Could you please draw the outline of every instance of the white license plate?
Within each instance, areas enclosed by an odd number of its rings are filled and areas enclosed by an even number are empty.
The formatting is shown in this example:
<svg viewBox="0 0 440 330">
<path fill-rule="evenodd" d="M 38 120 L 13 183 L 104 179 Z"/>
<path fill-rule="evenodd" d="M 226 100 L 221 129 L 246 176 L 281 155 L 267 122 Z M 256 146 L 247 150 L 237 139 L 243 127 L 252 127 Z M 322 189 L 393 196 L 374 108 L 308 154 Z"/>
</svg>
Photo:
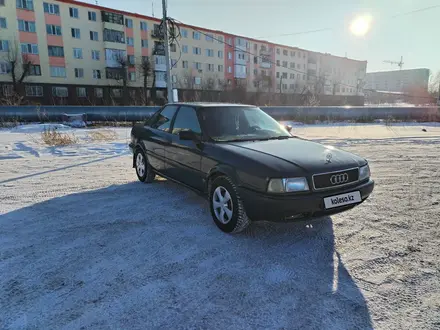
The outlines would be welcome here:
<svg viewBox="0 0 440 330">
<path fill-rule="evenodd" d="M 361 196 L 359 191 L 354 191 L 356 192 L 352 192 L 334 196 L 324 198 L 325 208 L 328 209 L 342 206 L 361 202 Z"/>
</svg>

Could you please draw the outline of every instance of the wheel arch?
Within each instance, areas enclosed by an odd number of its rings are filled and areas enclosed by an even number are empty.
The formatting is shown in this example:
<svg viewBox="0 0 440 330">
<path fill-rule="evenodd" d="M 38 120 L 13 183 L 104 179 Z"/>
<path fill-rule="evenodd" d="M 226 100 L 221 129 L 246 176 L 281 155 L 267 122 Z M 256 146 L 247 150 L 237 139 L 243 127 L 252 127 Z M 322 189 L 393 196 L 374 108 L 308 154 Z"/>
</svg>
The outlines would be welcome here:
<svg viewBox="0 0 440 330">
<path fill-rule="evenodd" d="M 220 165 L 211 169 L 207 176 L 205 190 L 209 193 L 211 184 L 217 177 L 224 176 L 228 176 L 237 186 L 240 185 L 239 177 L 236 171 L 233 167 L 226 165 Z"/>
</svg>

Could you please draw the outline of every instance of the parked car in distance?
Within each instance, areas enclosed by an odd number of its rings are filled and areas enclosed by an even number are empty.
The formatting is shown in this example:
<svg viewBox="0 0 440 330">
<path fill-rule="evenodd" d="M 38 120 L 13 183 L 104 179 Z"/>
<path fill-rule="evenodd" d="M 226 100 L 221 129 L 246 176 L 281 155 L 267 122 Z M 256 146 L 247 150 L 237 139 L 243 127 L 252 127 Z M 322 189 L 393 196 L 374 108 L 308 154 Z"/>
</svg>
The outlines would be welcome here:
<svg viewBox="0 0 440 330">
<path fill-rule="evenodd" d="M 130 147 L 133 153 L 133 165 L 140 181 L 151 183 L 157 175 L 173 180 L 208 196 L 211 214 L 216 225 L 223 231 L 229 233 L 242 231 L 253 221 L 265 220 L 272 221 L 307 218 L 333 214 L 345 211 L 365 201 L 373 191 L 374 182 L 371 178 L 368 162 L 363 158 L 342 150 L 293 136 L 289 130 L 256 106 L 231 104 L 197 103 L 178 103 L 165 105 L 145 122 L 137 124 L 132 128 Z"/>
</svg>

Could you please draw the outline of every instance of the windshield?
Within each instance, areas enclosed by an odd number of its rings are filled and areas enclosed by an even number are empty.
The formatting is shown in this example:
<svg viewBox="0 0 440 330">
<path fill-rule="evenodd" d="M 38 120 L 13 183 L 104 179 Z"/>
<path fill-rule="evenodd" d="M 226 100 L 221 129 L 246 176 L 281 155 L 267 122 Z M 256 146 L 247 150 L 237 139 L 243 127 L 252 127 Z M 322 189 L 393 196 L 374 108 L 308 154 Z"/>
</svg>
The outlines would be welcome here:
<svg viewBox="0 0 440 330">
<path fill-rule="evenodd" d="M 286 129 L 275 120 L 260 109 L 256 107 L 211 107 L 201 110 L 201 120 L 206 130 L 207 135 L 214 140 L 219 142 L 234 141 L 277 139 L 288 138 L 292 137 Z"/>
</svg>

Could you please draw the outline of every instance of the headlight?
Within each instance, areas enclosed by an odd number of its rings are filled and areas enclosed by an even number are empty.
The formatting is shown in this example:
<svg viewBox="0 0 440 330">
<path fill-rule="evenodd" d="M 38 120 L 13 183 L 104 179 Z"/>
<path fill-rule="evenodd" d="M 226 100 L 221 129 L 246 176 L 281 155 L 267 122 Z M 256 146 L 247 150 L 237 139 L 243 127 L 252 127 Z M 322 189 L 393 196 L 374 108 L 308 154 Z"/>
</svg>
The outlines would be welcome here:
<svg viewBox="0 0 440 330">
<path fill-rule="evenodd" d="M 362 181 L 370 177 L 370 172 L 369 165 L 364 165 L 366 166 L 360 167 L 359 172 L 359 181 Z"/>
<path fill-rule="evenodd" d="M 303 177 L 295 178 L 274 179 L 270 179 L 267 190 L 272 193 L 296 192 L 303 191 L 308 191 L 309 187 L 307 181 L 307 179 Z"/>
</svg>

